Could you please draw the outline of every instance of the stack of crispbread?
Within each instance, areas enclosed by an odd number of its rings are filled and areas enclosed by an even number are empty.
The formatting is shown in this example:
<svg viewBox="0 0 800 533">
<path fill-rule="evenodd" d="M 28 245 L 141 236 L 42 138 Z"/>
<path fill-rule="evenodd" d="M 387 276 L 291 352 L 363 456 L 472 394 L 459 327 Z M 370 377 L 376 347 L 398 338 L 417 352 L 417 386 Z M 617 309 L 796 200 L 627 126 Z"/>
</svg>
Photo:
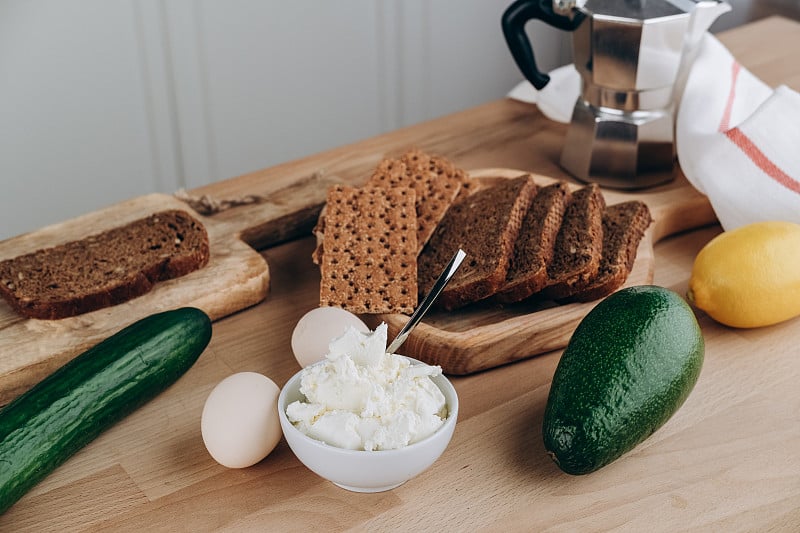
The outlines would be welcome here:
<svg viewBox="0 0 800 533">
<path fill-rule="evenodd" d="M 416 193 L 417 235 L 418 254 L 423 249 L 436 227 L 467 181 L 467 174 L 445 158 L 429 155 L 416 149 L 404 153 L 399 159 L 383 159 L 367 182 L 367 186 L 371 185 L 385 188 L 408 187 L 413 189 Z"/>
<path fill-rule="evenodd" d="M 362 188 L 333 186 L 315 230 L 319 243 L 312 257 L 321 267 L 320 304 L 342 307 L 355 313 L 410 313 L 428 291 L 459 247 L 468 257 L 437 300 L 437 306 L 450 310 L 481 301 L 512 303 L 533 297 L 568 301 L 586 301 L 604 297 L 622 286 L 631 270 L 638 245 L 651 220 L 647 206 L 640 201 L 607 206 L 598 185 L 587 185 L 573 191 L 565 181 L 539 187 L 530 175 L 494 180 L 490 185 L 475 186 L 466 173 L 444 158 L 413 149 L 398 157 L 381 160 Z"/>
<path fill-rule="evenodd" d="M 381 161 L 362 188 L 336 186 L 329 190 L 326 205 L 314 230 L 319 242 L 311 258 L 321 267 L 320 304 L 341 307 L 355 313 L 412 312 L 418 300 L 417 258 L 440 221 L 456 198 L 469 184 L 467 174 L 447 159 L 412 149 L 397 158 L 387 158 Z"/>
</svg>

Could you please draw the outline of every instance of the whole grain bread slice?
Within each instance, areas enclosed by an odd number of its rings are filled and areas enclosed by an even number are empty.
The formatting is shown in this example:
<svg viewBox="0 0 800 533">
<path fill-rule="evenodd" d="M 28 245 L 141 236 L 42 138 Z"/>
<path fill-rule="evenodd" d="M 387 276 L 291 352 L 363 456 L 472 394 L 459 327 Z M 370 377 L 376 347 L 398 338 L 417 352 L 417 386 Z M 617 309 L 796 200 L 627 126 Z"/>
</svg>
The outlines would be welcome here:
<svg viewBox="0 0 800 533">
<path fill-rule="evenodd" d="M 516 242 L 504 285 L 492 298 L 499 303 L 510 303 L 520 301 L 542 290 L 548 282 L 547 268 L 553 257 L 557 238 L 571 194 L 569 185 L 562 181 L 540 188 L 523 220 L 522 227 Z"/>
<path fill-rule="evenodd" d="M 407 187 L 365 187 L 359 188 L 337 185 L 329 189 L 327 196 L 323 247 L 320 260 L 321 277 L 320 286 L 320 305 L 341 307 L 354 313 L 412 313 L 417 303 L 417 260 L 415 190 Z"/>
<path fill-rule="evenodd" d="M 459 247 L 467 253 L 466 259 L 437 300 L 436 306 L 446 309 L 454 309 L 486 298 L 494 294 L 504 284 L 510 259 L 525 215 L 537 191 L 537 187 L 531 175 L 524 175 L 516 178 L 500 181 L 497 185 L 479 190 L 455 203 L 450 207 L 418 259 L 419 283 L 420 295 L 426 294 Z"/>
<path fill-rule="evenodd" d="M 606 207 L 603 216 L 603 246 L 602 255 L 597 276 L 583 286 L 576 288 L 577 292 L 571 297 L 570 301 L 588 302 L 602 298 L 612 293 L 624 284 L 633 267 L 639 244 L 646 230 L 653 220 L 646 204 L 640 201 L 629 201 Z"/>
<path fill-rule="evenodd" d="M 152 289 L 155 283 L 185 275 L 206 265 L 210 256 L 208 236 L 202 224 L 184 211 L 170 209 L 88 237 L 0 262 L 0 295 L 19 313 L 29 318 L 48 319 L 60 319 L 119 304 L 146 293 Z"/>
<path fill-rule="evenodd" d="M 574 192 L 568 205 L 557 238 L 553 257 L 548 267 L 548 281 L 546 287 L 540 293 L 543 298 L 559 299 L 566 298 L 572 295 L 596 276 L 598 271 L 602 253 L 603 239 L 602 216 L 606 205 L 598 184 L 589 184 Z"/>
</svg>

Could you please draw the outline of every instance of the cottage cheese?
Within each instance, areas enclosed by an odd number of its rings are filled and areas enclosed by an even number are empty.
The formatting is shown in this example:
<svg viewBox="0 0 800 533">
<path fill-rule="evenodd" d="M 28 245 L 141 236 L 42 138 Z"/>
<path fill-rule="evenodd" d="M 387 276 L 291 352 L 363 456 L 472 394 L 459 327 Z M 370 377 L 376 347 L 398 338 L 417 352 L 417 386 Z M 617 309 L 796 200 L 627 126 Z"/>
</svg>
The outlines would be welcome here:
<svg viewBox="0 0 800 533">
<path fill-rule="evenodd" d="M 337 447 L 356 450 L 386 450 L 400 448 L 421 440 L 435 432 L 443 423 L 447 415 L 444 395 L 429 377 L 441 374 L 441 367 L 412 363 L 400 355 L 386 353 L 387 327 L 384 322 L 372 333 L 363 333 L 351 327 L 339 338 L 331 342 L 325 360 L 318 364 L 307 367 L 302 372 L 300 391 L 307 401 L 295 401 L 286 407 L 287 418 L 304 434 Z"/>
</svg>

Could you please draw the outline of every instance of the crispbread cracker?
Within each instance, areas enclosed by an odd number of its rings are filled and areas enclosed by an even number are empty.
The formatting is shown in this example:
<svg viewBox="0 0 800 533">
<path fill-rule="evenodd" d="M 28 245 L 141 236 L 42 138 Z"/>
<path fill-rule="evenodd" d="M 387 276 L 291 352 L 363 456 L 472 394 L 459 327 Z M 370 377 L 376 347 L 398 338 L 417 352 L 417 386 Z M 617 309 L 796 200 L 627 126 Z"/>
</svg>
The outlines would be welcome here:
<svg viewBox="0 0 800 533">
<path fill-rule="evenodd" d="M 367 185 L 379 186 L 384 188 L 402 186 L 413 187 L 413 183 L 409 179 L 408 174 L 409 170 L 404 162 L 401 160 L 391 158 L 387 158 L 380 161 L 367 182 Z"/>
<path fill-rule="evenodd" d="M 387 188 L 370 186 L 356 188 L 337 184 L 328 190 L 324 227 L 324 245 L 320 258 L 321 277 L 320 290 L 320 305 L 341 307 L 354 313 L 412 313 L 417 303 L 417 234 L 415 200 L 416 196 L 414 189 L 406 187 Z"/>
<path fill-rule="evenodd" d="M 367 185 L 386 187 L 396 187 L 401 186 L 412 187 L 416 192 L 417 236 L 418 254 L 422 250 L 445 213 L 458 195 L 467 179 L 467 174 L 445 158 L 429 155 L 417 149 L 406 151 L 399 159 L 388 158 L 381 161 L 367 182 Z"/>
<path fill-rule="evenodd" d="M 427 161 L 428 167 L 431 171 L 435 172 L 437 175 L 446 177 L 452 182 L 459 182 L 460 188 L 456 200 L 468 195 L 474 192 L 475 181 L 469 179 L 467 172 L 457 166 L 451 161 L 444 157 L 436 155 L 430 155 Z M 403 155 L 413 157 L 415 151 L 412 150 Z"/>
</svg>

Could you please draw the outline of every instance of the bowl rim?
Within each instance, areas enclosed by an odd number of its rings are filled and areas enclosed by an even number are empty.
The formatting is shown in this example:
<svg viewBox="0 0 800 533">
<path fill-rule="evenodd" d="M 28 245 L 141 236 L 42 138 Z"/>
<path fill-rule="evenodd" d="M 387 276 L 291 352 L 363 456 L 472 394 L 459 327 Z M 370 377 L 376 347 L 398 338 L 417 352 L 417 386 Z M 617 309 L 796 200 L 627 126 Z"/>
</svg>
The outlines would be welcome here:
<svg viewBox="0 0 800 533">
<path fill-rule="evenodd" d="M 417 448 L 423 446 L 429 441 L 435 438 L 448 428 L 456 424 L 459 410 L 459 400 L 457 392 L 450 380 L 443 373 L 430 377 L 435 384 L 442 392 L 445 397 L 448 413 L 443 424 L 432 433 L 423 439 L 399 448 L 384 450 L 356 450 L 338 447 L 321 440 L 308 436 L 295 427 L 286 414 L 286 405 L 289 385 L 299 381 L 302 373 L 307 366 L 291 376 L 281 388 L 277 403 L 279 418 L 284 431 L 290 431 L 294 433 L 300 438 L 317 447 L 337 453 L 348 455 L 378 454 L 385 455 L 399 455 L 413 452 Z M 409 360 L 413 364 L 423 364 L 429 366 L 433 366 L 408 356 L 400 354 L 394 354 Z M 308 366 L 322 365 L 326 360 L 322 360 Z M 451 395 L 453 400 L 452 405 L 448 399 Z M 436 382 L 438 377 L 441 384 Z M 442 389 L 447 387 L 447 391 Z"/>
</svg>

